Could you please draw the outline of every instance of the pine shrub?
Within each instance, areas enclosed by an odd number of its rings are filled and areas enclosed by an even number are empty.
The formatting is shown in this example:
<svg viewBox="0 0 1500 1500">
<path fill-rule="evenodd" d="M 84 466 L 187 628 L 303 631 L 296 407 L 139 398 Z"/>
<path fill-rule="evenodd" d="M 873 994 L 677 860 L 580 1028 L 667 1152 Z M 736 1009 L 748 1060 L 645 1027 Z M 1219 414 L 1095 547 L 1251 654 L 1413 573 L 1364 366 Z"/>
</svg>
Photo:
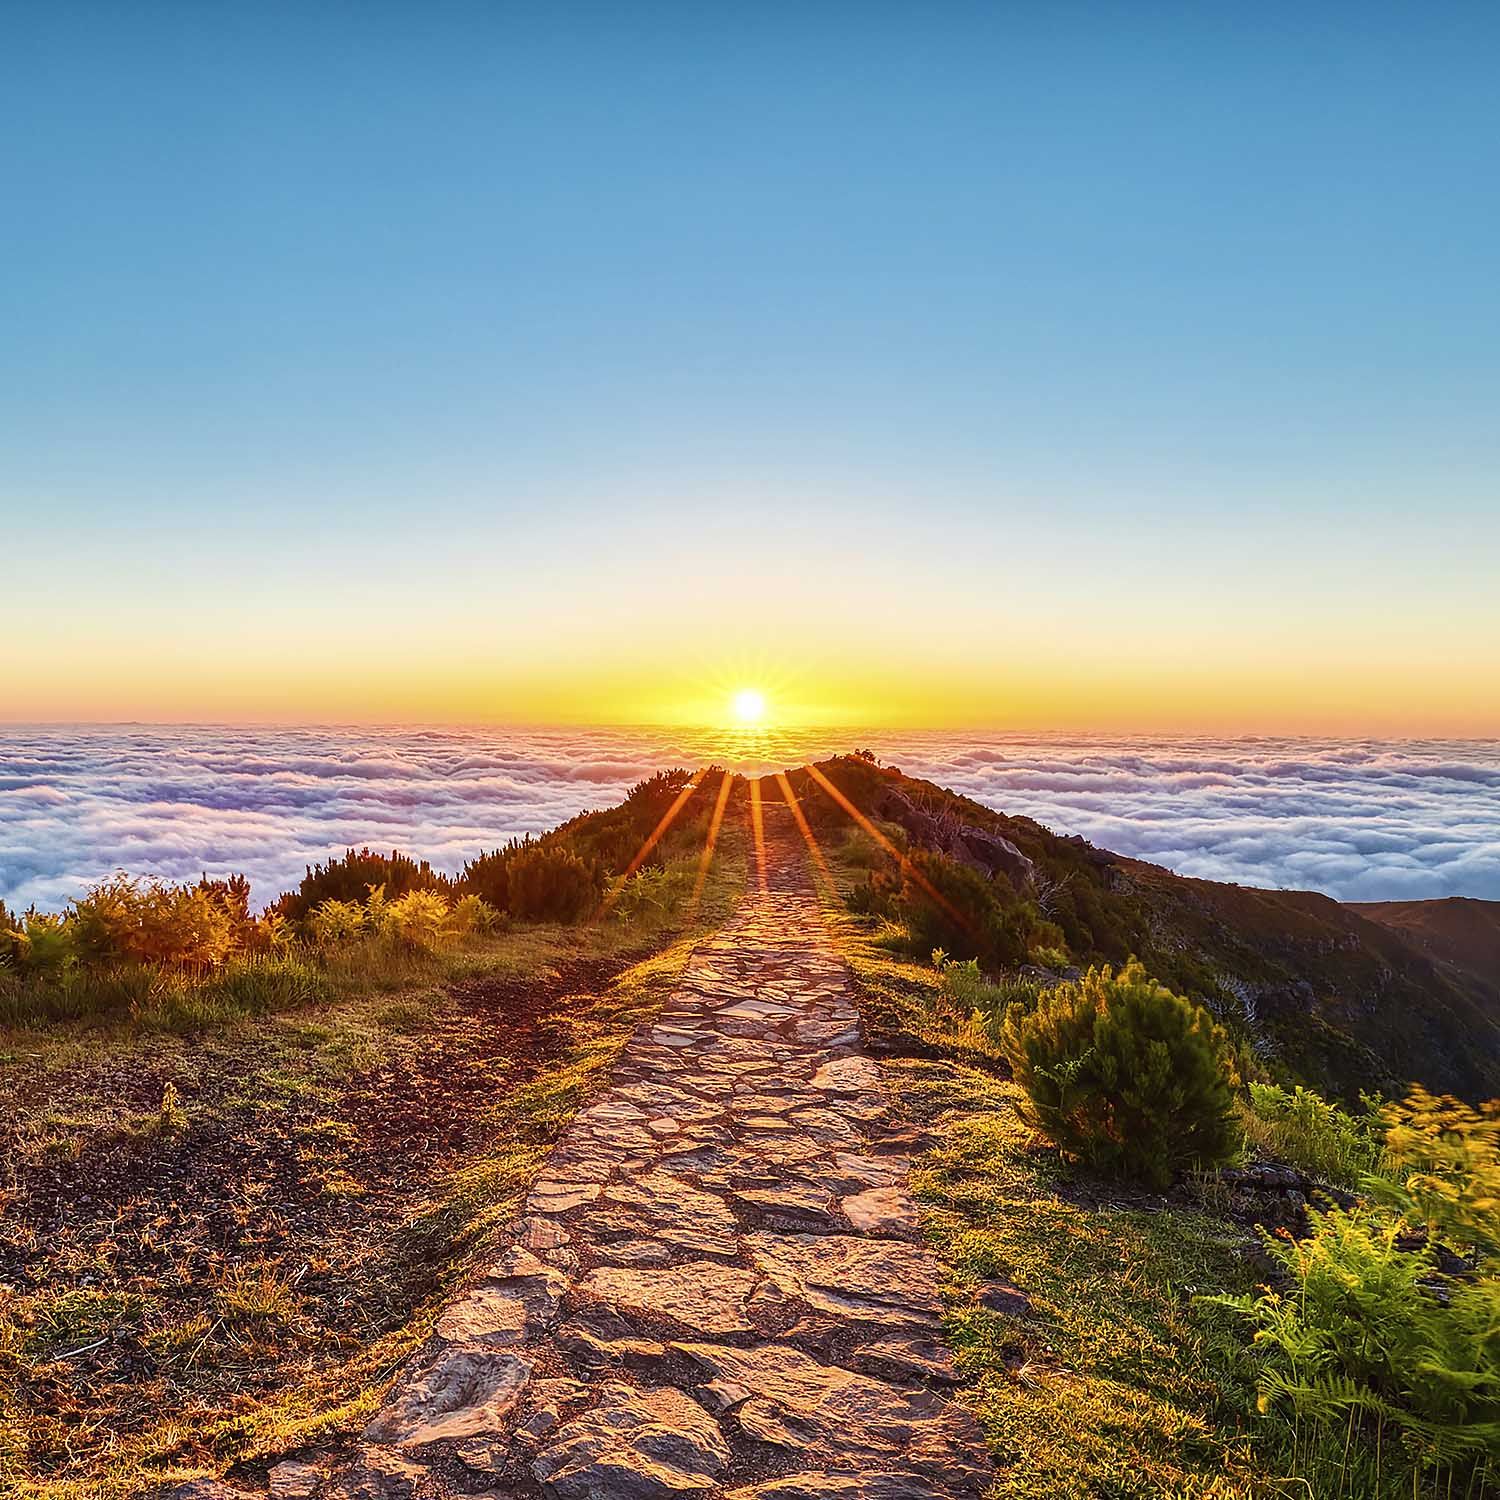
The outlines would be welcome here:
<svg viewBox="0 0 1500 1500">
<path fill-rule="evenodd" d="M 520 849 L 510 861 L 509 886 L 511 911 L 522 920 L 571 922 L 579 919 L 597 904 L 601 888 L 592 869 L 568 848 L 558 844 L 538 844 Z"/>
<path fill-rule="evenodd" d="M 1206 1010 L 1153 981 L 1134 960 L 1118 973 L 1107 967 L 1090 969 L 1079 981 L 1062 984 L 1042 994 L 1034 1010 L 1009 1009 L 1001 1029 L 1001 1044 L 1029 1103 L 1021 1108 L 1025 1119 L 1072 1156 L 1102 1171 L 1165 1187 L 1181 1167 L 1217 1165 L 1229 1159 L 1237 1148 L 1227 1040 Z"/>
<path fill-rule="evenodd" d="M 1015 900 L 1008 886 L 1003 891 L 979 872 L 939 854 L 920 850 L 905 861 L 897 911 L 909 930 L 913 950 L 924 955 L 939 947 L 960 958 L 975 958 L 982 968 L 993 970 L 1025 960 L 1029 919 L 1025 905 Z"/>
</svg>

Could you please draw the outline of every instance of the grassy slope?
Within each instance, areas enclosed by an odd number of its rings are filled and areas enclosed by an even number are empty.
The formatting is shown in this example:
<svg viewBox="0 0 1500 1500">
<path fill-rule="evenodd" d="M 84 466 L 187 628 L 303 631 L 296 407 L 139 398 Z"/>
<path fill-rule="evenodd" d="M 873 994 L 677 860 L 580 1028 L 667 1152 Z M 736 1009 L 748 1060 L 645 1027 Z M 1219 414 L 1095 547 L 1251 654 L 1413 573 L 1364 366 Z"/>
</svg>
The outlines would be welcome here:
<svg viewBox="0 0 1500 1500">
<path fill-rule="evenodd" d="M 633 925 L 522 929 L 374 977 L 349 969 L 331 1006 L 266 1016 L 189 1037 L 139 1029 L 0 1032 L 0 1120 L 6 1120 L 0 1289 L 0 1491 L 30 1500 L 113 1500 L 163 1480 L 258 1463 L 357 1426 L 406 1352 L 426 1337 L 437 1310 L 482 1258 L 491 1231 L 511 1214 L 547 1151 L 631 1030 L 670 987 L 694 939 L 672 931 L 677 918 L 648 916 Z M 720 920 L 742 885 L 742 841 L 728 829 L 694 933 Z"/>
<path fill-rule="evenodd" d="M 967 823 L 1009 838 L 1038 866 L 1054 889 L 1046 914 L 1061 924 L 1078 962 L 1119 962 L 1133 954 L 1172 988 L 1202 1000 L 1265 1046 L 1278 1071 L 1346 1100 L 1356 1100 L 1361 1089 L 1400 1090 L 1410 1079 L 1475 1100 L 1500 1095 L 1500 977 L 1485 985 L 1473 976 L 1435 962 L 1400 933 L 1370 920 L 1361 910 L 1313 893 L 1266 891 L 1181 877 L 1157 866 L 1112 855 L 1060 836 L 1029 819 L 1001 814 L 931 783 L 845 759 L 822 768 L 863 808 L 877 804 L 883 788 L 893 785 L 930 812 L 950 811 Z M 849 822 L 805 775 L 791 779 L 815 823 L 838 838 Z M 1257 1016 L 1247 1025 L 1243 1004 L 1248 992 Z"/>
<path fill-rule="evenodd" d="M 917 1163 L 912 1182 L 930 1238 L 947 1268 L 948 1328 L 998 1464 L 995 1500 L 1203 1496 L 1237 1500 L 1341 1493 L 1392 1497 L 1413 1493 L 1410 1471 L 1388 1452 L 1378 1482 L 1368 1472 L 1342 1475 L 1343 1434 L 1313 1438 L 1256 1409 L 1254 1357 L 1224 1313 L 1198 1303 L 1198 1296 L 1253 1291 L 1261 1275 L 1253 1234 L 1219 1212 L 1213 1184 L 1192 1185 L 1165 1198 L 1075 1172 L 1025 1126 L 1015 1109 L 1019 1093 L 979 1032 L 951 1005 L 933 968 L 894 956 L 870 921 L 848 915 L 839 896 L 862 874 L 860 840 L 826 839 L 839 889 L 827 893 L 830 926 L 859 983 L 863 1022 L 872 1044 L 889 1054 L 885 1072 L 903 1110 L 932 1133 L 933 1144 Z M 998 1309 L 981 1305 L 976 1294 L 997 1282 L 1025 1296 Z"/>
</svg>

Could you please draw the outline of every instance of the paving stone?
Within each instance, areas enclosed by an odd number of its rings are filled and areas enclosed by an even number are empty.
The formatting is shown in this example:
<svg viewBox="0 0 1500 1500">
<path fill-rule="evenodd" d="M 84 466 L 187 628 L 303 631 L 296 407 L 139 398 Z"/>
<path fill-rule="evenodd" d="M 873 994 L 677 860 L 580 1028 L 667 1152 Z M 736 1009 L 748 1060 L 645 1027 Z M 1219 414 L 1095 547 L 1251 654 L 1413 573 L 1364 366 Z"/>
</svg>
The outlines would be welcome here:
<svg viewBox="0 0 1500 1500">
<path fill-rule="evenodd" d="M 761 1278 L 754 1273 L 711 1261 L 696 1261 L 666 1270 L 642 1270 L 626 1267 L 603 1267 L 588 1274 L 578 1283 L 577 1294 L 609 1305 L 628 1315 L 668 1318 L 686 1329 L 717 1335 L 751 1331 L 745 1305 Z"/>
<path fill-rule="evenodd" d="M 554 1441 L 538 1454 L 531 1466 L 545 1493 L 560 1500 L 663 1500 L 708 1492 L 729 1465 L 730 1451 L 716 1423 L 703 1408 L 686 1395 L 669 1388 L 643 1392 L 624 1385 L 606 1385 L 598 1408 L 562 1427 Z"/>
<path fill-rule="evenodd" d="M 742 1237 L 757 1267 L 788 1292 L 818 1311 L 859 1321 L 887 1322 L 893 1325 L 940 1324 L 942 1310 L 935 1267 L 925 1248 L 904 1243 L 837 1235 L 787 1235 L 756 1231 Z"/>
<path fill-rule="evenodd" d="M 459 1439 L 502 1430 L 506 1419 L 525 1390 L 531 1376 L 532 1362 L 512 1352 L 451 1345 L 399 1389 L 398 1393 L 364 1429 L 367 1440 L 403 1447 L 416 1447 L 443 1439 Z"/>
<path fill-rule="evenodd" d="M 914 1203 L 901 1188 L 894 1186 L 871 1188 L 842 1200 L 841 1208 L 856 1232 L 865 1235 L 888 1238 L 917 1239 L 920 1234 L 920 1220 Z"/>
</svg>

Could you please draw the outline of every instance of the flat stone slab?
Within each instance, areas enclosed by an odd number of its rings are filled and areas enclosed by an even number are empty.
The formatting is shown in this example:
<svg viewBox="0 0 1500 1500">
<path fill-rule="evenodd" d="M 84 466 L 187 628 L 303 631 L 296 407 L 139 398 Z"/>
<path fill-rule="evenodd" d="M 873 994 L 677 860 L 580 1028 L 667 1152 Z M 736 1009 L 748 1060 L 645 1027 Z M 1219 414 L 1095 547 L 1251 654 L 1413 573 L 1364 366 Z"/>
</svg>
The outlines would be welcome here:
<svg viewBox="0 0 1500 1500">
<path fill-rule="evenodd" d="M 765 884 L 755 877 L 731 922 L 696 948 L 660 1013 L 643 1024 L 619 1055 L 611 1077 L 559 1139 L 488 1270 L 440 1314 L 432 1336 L 401 1371 L 357 1452 L 321 1469 L 272 1469 L 288 1500 L 294 1487 L 311 1500 L 428 1500 L 468 1474 L 466 1494 L 541 1494 L 551 1500 L 976 1500 L 994 1479 L 980 1430 L 954 1391 L 959 1379 L 943 1336 L 938 1267 L 921 1240 L 921 1218 L 905 1187 L 912 1152 L 924 1139 L 896 1119 L 877 1063 L 860 1052 L 855 986 L 827 936 L 795 827 L 767 807 Z"/>
</svg>

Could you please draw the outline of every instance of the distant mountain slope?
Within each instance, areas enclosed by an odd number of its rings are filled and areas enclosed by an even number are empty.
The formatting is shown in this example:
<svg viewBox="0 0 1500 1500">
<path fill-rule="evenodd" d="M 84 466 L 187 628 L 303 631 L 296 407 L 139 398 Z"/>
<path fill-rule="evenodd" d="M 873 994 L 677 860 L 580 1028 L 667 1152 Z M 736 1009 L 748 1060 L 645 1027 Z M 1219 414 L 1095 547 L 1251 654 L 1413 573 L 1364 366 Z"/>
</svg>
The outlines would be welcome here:
<svg viewBox="0 0 1500 1500">
<path fill-rule="evenodd" d="M 908 842 L 983 868 L 1062 927 L 1077 962 L 1119 961 L 1137 954 L 1162 981 L 1202 1000 L 1253 1043 L 1275 1069 L 1347 1099 L 1368 1088 L 1393 1093 L 1412 1081 L 1471 1099 L 1500 1096 L 1500 980 L 1493 959 L 1500 950 L 1500 903 L 1447 902 L 1347 905 L 1313 892 L 1263 890 L 1190 878 L 1057 834 L 1028 818 L 999 814 L 965 797 L 857 757 L 840 757 L 819 768 L 857 807 L 878 822 L 897 825 Z M 792 782 L 818 825 L 832 828 L 848 820 L 811 774 L 793 773 Z"/>
<path fill-rule="evenodd" d="M 1412 944 L 1437 961 L 1456 967 L 1481 984 L 1500 989 L 1500 902 L 1464 897 L 1451 897 L 1442 899 L 1351 904 L 1350 909 L 1403 935 Z"/>
</svg>

